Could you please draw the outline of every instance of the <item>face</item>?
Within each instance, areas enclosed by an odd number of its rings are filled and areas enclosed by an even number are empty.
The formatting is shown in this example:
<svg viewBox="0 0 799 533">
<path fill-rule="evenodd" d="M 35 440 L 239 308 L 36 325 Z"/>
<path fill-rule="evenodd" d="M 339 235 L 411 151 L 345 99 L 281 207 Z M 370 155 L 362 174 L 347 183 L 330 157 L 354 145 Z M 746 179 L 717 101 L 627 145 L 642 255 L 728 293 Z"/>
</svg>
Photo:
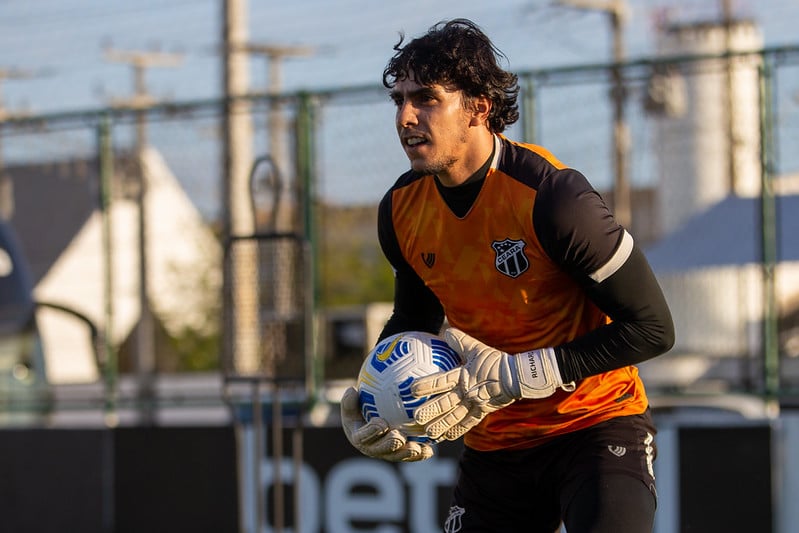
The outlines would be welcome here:
<svg viewBox="0 0 799 533">
<path fill-rule="evenodd" d="M 470 128 L 473 123 L 473 114 L 463 105 L 462 92 L 448 89 L 440 85 L 423 86 L 409 78 L 396 83 L 391 93 L 392 98 L 396 105 L 396 126 L 402 146 L 411 163 L 413 170 L 426 174 L 435 174 L 445 181 L 452 175 L 457 174 L 467 165 L 470 143 Z"/>
</svg>

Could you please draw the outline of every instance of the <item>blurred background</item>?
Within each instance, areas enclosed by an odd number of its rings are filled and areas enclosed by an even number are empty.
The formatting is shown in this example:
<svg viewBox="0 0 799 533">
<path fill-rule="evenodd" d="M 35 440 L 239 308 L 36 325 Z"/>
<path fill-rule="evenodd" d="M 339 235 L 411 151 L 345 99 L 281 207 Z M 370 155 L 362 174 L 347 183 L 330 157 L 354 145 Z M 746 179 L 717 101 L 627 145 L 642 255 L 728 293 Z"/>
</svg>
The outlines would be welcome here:
<svg viewBox="0 0 799 533">
<path fill-rule="evenodd" d="M 240 0 L 111 1 L 87 0 L 0 1 L 0 435 L 0 470 L 7 474 L 9 511 L 0 522 L 10 531 L 434 531 L 445 515 L 458 445 L 442 446 L 434 468 L 380 464 L 357 456 L 340 433 L 337 402 L 391 312 L 393 278 L 376 239 L 376 203 L 408 165 L 395 137 L 392 105 L 381 83 L 382 71 L 401 33 L 414 38 L 439 20 L 465 16 L 479 24 L 507 56 L 506 67 L 519 74 L 521 120 L 505 133 L 514 140 L 541 144 L 589 178 L 645 250 L 672 308 L 678 337 L 672 352 L 640 366 L 660 428 L 657 470 L 661 497 L 656 531 L 792 531 L 799 514 L 786 500 L 799 486 L 799 373 L 799 44 L 794 29 L 799 3 L 774 0 L 521 0 L 381 3 L 364 0 L 271 2 Z M 51 512 L 36 512 L 43 500 Z"/>
</svg>

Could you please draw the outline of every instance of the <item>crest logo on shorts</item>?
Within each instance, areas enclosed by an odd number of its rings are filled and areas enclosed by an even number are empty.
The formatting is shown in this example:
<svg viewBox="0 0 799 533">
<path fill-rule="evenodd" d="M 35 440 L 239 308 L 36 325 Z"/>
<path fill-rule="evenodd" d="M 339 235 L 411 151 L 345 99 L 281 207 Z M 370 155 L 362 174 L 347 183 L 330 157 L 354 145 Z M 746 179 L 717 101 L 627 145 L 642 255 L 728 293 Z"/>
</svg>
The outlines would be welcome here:
<svg viewBox="0 0 799 533">
<path fill-rule="evenodd" d="M 444 527 L 445 533 L 456 533 L 462 529 L 461 517 L 465 514 L 466 510 L 462 507 L 456 505 L 450 507 L 448 516 L 445 522 Z"/>
<path fill-rule="evenodd" d="M 516 278 L 523 273 L 529 268 L 530 264 L 528 259 L 524 253 L 524 249 L 526 245 L 525 241 L 519 240 L 505 239 L 501 241 L 493 241 L 492 246 L 496 254 L 495 265 L 499 272 L 512 278 Z"/>
</svg>

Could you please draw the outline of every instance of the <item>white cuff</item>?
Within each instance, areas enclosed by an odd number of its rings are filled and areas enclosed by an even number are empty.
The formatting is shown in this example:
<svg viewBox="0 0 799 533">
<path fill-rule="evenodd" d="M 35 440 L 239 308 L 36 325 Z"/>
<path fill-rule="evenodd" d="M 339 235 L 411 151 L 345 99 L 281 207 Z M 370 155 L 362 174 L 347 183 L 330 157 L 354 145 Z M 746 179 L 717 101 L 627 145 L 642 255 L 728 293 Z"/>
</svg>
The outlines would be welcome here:
<svg viewBox="0 0 799 533">
<path fill-rule="evenodd" d="M 520 387 L 521 398 L 536 398 L 553 394 L 555 390 L 563 384 L 553 347 L 516 354 L 516 371 Z"/>
</svg>

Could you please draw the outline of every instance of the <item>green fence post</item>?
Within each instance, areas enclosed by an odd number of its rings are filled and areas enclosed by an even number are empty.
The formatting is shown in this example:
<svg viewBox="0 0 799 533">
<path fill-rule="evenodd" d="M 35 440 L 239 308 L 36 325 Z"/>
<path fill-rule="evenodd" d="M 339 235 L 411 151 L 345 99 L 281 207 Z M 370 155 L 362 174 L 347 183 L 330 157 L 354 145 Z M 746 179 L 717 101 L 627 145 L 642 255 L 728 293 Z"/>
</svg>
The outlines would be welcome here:
<svg viewBox="0 0 799 533">
<path fill-rule="evenodd" d="M 760 103 L 761 157 L 761 196 L 760 208 L 763 293 L 763 337 L 762 341 L 763 351 L 764 391 L 766 399 L 774 410 L 778 409 L 777 397 L 779 393 L 780 363 L 775 278 L 775 271 L 777 259 L 776 206 L 772 176 L 774 171 L 773 152 L 773 73 L 769 57 L 762 56 L 760 70 Z"/>
<path fill-rule="evenodd" d="M 105 383 L 105 394 L 104 417 L 106 424 L 110 427 L 116 426 L 118 421 L 117 416 L 117 356 L 112 340 L 114 312 L 113 299 L 114 286 L 113 269 L 113 258 L 111 206 L 114 159 L 109 115 L 102 115 L 97 130 L 97 143 L 99 166 L 99 200 L 102 219 L 102 234 L 104 282 L 104 301 L 103 354 L 103 363 L 101 369 Z"/>
<path fill-rule="evenodd" d="M 315 145 L 316 125 L 316 99 L 311 93 L 299 93 L 296 123 L 297 174 L 302 188 L 302 206 L 304 237 L 306 244 L 306 258 L 304 262 L 307 283 L 306 290 L 306 331 L 306 371 L 308 392 L 312 402 L 321 381 L 323 374 L 323 364 L 319 350 L 318 316 L 319 286 L 317 199 L 316 189 L 317 183 Z"/>
<path fill-rule="evenodd" d="M 524 84 L 522 92 L 522 125 L 524 142 L 529 143 L 537 143 L 537 138 L 536 119 L 537 87 L 533 75 L 526 75 L 524 78 Z"/>
</svg>

